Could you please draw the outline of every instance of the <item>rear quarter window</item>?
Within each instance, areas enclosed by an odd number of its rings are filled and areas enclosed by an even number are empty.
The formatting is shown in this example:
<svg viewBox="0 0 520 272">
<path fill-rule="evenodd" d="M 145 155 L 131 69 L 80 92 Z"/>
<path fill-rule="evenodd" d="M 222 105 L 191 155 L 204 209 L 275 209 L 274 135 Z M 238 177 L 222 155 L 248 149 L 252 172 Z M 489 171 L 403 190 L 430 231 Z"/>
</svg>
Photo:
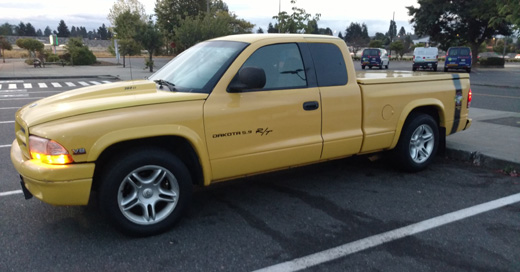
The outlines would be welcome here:
<svg viewBox="0 0 520 272">
<path fill-rule="evenodd" d="M 317 43 L 309 43 L 308 45 L 311 52 L 316 72 L 318 87 L 333 86 L 339 86 L 347 84 L 348 78 L 345 61 L 341 51 L 335 44 Z"/>
</svg>

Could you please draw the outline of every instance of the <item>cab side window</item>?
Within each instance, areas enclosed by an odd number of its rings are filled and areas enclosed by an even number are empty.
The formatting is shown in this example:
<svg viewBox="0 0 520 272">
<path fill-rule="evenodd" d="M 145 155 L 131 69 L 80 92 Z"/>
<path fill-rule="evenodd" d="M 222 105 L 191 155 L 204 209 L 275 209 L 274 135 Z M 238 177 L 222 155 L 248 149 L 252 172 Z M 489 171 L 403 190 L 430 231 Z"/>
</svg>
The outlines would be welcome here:
<svg viewBox="0 0 520 272">
<path fill-rule="evenodd" d="M 266 76 L 266 83 L 263 90 L 290 89 L 297 88 L 303 88 L 307 86 L 307 82 L 305 70 L 298 45 L 290 42 L 289 44 L 278 44 L 266 46 L 259 49 L 248 58 L 241 68 L 248 67 L 254 67 L 264 69 Z"/>
<path fill-rule="evenodd" d="M 336 45 L 323 43 L 309 43 L 309 48 L 311 52 L 316 70 L 317 79 L 319 87 L 335 86 L 339 86 L 347 84 L 348 78 L 345 61 L 342 53 Z M 379 51 L 373 50 L 377 53 Z M 363 54 L 367 51 L 366 49 Z"/>
</svg>

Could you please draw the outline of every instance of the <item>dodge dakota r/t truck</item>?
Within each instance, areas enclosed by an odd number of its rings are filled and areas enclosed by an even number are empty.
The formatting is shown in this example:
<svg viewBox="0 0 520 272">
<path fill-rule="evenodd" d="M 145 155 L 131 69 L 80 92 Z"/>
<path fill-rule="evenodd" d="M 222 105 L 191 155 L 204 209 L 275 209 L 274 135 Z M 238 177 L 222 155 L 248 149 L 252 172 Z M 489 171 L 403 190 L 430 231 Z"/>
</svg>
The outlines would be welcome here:
<svg viewBox="0 0 520 272">
<path fill-rule="evenodd" d="M 362 72 L 357 75 L 345 41 L 331 36 L 287 34 L 260 35 L 247 34 L 223 37 L 202 42 L 183 52 L 146 80 L 119 82 L 67 91 L 26 105 L 16 112 L 15 137 L 11 150 L 11 160 L 21 177 L 22 188 L 27 199 L 33 196 L 52 205 L 87 205 L 93 190 L 99 199 L 100 210 L 118 229 L 127 234 L 142 236 L 157 234 L 171 228 L 189 204 L 193 185 L 206 185 L 239 177 L 357 155 L 385 151 L 394 156 L 400 167 L 408 171 L 419 171 L 430 164 L 445 136 L 468 128 L 471 124 L 468 114 L 471 96 L 468 74 L 396 72 Z"/>
</svg>

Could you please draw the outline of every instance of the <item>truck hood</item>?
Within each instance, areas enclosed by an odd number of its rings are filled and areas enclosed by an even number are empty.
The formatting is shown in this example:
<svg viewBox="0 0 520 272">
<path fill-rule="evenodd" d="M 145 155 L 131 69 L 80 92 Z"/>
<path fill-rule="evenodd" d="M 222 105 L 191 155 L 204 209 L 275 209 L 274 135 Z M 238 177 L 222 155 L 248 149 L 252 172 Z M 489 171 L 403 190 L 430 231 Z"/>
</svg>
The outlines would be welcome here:
<svg viewBox="0 0 520 272">
<path fill-rule="evenodd" d="M 42 99 L 27 105 L 18 110 L 16 120 L 23 120 L 27 126 L 31 126 L 55 120 L 78 115 L 114 109 L 154 104 L 177 102 L 185 101 L 202 100 L 206 99 L 209 94 L 174 92 L 158 90 L 155 83 L 149 80 L 138 80 L 134 81 L 126 81 L 92 86 L 64 92 L 59 94 Z"/>
</svg>

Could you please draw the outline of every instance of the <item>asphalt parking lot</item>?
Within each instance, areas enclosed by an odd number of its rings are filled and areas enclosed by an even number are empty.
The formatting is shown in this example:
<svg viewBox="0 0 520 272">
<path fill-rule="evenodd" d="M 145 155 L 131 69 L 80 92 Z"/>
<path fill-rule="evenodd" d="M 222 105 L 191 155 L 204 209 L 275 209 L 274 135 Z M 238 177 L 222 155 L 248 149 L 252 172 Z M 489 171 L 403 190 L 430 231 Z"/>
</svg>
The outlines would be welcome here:
<svg viewBox="0 0 520 272">
<path fill-rule="evenodd" d="M 301 269 L 308 271 L 520 271 L 520 179 L 495 170 L 439 156 L 431 167 L 422 172 L 411 174 L 398 171 L 385 159 L 373 162 L 366 157 L 356 157 L 241 179 L 196 190 L 191 208 L 183 220 L 172 230 L 161 235 L 142 239 L 131 238 L 119 234 L 100 217 L 95 194 L 87 207 L 53 207 L 35 199 L 25 200 L 20 192 L 17 173 L 10 164 L 9 151 L 13 137 L 13 117 L 17 108 L 36 99 L 72 89 L 66 81 L 76 85 L 106 83 L 92 78 L 25 80 L 21 83 L 3 82 L 0 100 L 0 215 L 0 271 L 156 271 L 161 270 L 176 271 L 294 271 Z M 497 109 L 506 104 L 520 112 L 519 89 L 517 76 L 520 72 L 513 68 L 500 71 L 475 70 L 471 76 L 475 95 L 473 107 Z M 9 84 L 32 84 L 25 92 L 9 89 Z M 390 69 L 405 70 L 409 63 L 391 63 Z"/>
</svg>

